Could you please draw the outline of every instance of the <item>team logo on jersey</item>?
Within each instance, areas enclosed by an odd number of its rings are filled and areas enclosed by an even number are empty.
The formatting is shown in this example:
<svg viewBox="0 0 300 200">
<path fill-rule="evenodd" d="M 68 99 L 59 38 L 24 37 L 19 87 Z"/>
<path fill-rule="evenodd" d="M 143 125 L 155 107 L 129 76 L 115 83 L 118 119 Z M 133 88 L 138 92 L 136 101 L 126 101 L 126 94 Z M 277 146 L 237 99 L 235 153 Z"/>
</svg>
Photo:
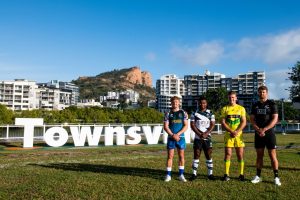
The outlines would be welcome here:
<svg viewBox="0 0 300 200">
<path fill-rule="evenodd" d="M 264 108 L 266 109 L 257 109 L 257 114 L 266 114 L 266 110 L 268 109 Z"/>
<path fill-rule="evenodd" d="M 184 117 L 183 116 L 182 113 L 179 113 L 178 116 L 180 118 Z"/>
</svg>

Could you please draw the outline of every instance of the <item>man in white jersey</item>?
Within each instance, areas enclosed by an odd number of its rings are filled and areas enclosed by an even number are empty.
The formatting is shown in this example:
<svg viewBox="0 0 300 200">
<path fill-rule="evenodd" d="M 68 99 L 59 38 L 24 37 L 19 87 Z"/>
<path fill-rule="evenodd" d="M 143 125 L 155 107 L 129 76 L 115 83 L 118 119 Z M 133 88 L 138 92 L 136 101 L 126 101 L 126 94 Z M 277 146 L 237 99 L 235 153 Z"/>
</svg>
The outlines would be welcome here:
<svg viewBox="0 0 300 200">
<path fill-rule="evenodd" d="M 191 180 L 195 180 L 197 176 L 197 171 L 199 164 L 199 160 L 202 149 L 203 149 L 206 159 L 206 163 L 207 169 L 208 179 L 213 180 L 215 179 L 213 175 L 213 163 L 211 155 L 212 153 L 212 147 L 211 132 L 213 129 L 215 125 L 215 117 L 213 113 L 209 110 L 207 108 L 207 102 L 206 98 L 202 96 L 202 97 L 199 98 L 198 105 L 199 107 L 197 111 L 191 115 L 191 122 L 190 122 L 192 130 L 195 132 L 195 136 L 193 148 L 194 150 L 194 157 L 192 165 L 192 173 L 193 173 L 190 179 Z"/>
</svg>

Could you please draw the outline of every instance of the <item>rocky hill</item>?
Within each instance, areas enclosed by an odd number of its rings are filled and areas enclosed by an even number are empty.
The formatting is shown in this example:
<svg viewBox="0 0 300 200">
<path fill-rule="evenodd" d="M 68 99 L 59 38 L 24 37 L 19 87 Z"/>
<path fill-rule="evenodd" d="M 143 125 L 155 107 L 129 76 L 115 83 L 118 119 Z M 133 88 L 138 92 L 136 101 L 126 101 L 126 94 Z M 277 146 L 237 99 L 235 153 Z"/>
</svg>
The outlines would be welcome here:
<svg viewBox="0 0 300 200">
<path fill-rule="evenodd" d="M 89 99 L 91 98 L 98 99 L 100 95 L 106 95 L 108 91 L 119 91 L 129 89 L 135 90 L 135 91 L 139 92 L 140 96 L 142 100 L 149 99 L 155 99 L 155 90 L 152 86 L 152 80 L 150 72 L 141 71 L 140 67 L 135 66 L 130 68 L 122 69 L 116 69 L 109 72 L 105 72 L 95 76 L 84 77 L 80 77 L 72 82 L 79 86 L 80 92 L 80 99 Z"/>
</svg>

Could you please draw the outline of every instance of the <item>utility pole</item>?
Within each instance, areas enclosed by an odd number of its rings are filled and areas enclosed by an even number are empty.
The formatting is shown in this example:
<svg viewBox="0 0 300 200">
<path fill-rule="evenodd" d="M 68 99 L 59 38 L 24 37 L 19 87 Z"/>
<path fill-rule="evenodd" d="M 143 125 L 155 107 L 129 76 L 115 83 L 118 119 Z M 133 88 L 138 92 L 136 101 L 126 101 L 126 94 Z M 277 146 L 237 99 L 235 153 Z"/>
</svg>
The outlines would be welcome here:
<svg viewBox="0 0 300 200">
<path fill-rule="evenodd" d="M 283 100 L 281 102 L 282 110 L 281 108 L 282 114 L 281 124 L 282 128 L 282 134 L 285 135 L 286 133 L 286 128 L 287 124 L 284 119 L 284 98 L 280 99 Z"/>
</svg>

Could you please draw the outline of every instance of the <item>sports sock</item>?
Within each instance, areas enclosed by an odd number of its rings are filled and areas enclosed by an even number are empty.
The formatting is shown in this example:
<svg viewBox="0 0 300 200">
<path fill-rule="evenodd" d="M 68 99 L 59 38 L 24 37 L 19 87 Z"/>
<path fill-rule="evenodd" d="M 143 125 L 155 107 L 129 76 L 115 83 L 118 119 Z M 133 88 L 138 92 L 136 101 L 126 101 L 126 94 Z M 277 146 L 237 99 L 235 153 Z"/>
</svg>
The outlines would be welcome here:
<svg viewBox="0 0 300 200">
<path fill-rule="evenodd" d="M 240 165 L 240 174 L 243 175 L 244 173 L 244 160 L 242 159 L 243 160 L 238 160 L 238 161 Z"/>
<path fill-rule="evenodd" d="M 256 174 L 259 178 L 261 176 L 261 172 L 262 170 L 257 168 L 256 170 Z"/>
<path fill-rule="evenodd" d="M 229 177 L 229 173 L 230 165 L 231 161 L 229 160 L 224 160 L 225 164 L 225 175 L 226 173 Z"/>
<path fill-rule="evenodd" d="M 207 169 L 208 175 L 212 175 L 213 173 L 213 161 L 211 158 L 210 160 L 206 160 Z"/>
<path fill-rule="evenodd" d="M 197 171 L 199 164 L 199 159 L 195 159 L 193 160 L 192 169 L 192 173 L 195 175 L 197 175 Z"/>
<path fill-rule="evenodd" d="M 278 170 L 273 170 L 274 172 L 274 177 L 276 177 L 274 178 L 279 177 L 278 172 Z"/>
<path fill-rule="evenodd" d="M 183 175 L 184 171 L 184 166 L 179 166 L 179 176 L 182 175 Z"/>
<path fill-rule="evenodd" d="M 172 168 L 171 167 L 167 167 L 167 175 L 171 176 Z"/>
</svg>

